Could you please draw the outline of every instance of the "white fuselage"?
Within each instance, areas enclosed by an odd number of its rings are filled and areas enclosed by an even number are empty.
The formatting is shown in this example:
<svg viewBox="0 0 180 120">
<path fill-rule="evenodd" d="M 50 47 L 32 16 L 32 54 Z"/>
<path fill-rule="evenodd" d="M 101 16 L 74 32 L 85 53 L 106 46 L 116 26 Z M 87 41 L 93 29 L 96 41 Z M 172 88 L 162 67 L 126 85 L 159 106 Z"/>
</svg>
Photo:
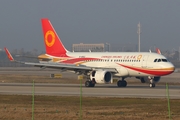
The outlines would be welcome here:
<svg viewBox="0 0 180 120">
<path fill-rule="evenodd" d="M 169 74 L 173 72 L 174 71 L 174 67 L 172 63 L 168 61 L 166 61 L 167 59 L 162 55 L 156 53 L 142 52 L 67 52 L 65 57 L 55 57 L 55 59 L 59 59 L 58 61 L 56 60 L 56 62 L 68 63 L 69 64 L 84 65 L 90 67 L 96 67 L 102 68 L 100 67 L 107 68 L 115 68 L 118 72 L 118 73 L 114 75 L 119 76 L 161 76 Z M 54 58 L 53 56 L 49 56 L 50 58 Z M 157 58 L 157 62 L 154 62 L 155 58 L 156 60 Z M 158 59 L 159 60 L 161 61 L 158 62 Z"/>
</svg>

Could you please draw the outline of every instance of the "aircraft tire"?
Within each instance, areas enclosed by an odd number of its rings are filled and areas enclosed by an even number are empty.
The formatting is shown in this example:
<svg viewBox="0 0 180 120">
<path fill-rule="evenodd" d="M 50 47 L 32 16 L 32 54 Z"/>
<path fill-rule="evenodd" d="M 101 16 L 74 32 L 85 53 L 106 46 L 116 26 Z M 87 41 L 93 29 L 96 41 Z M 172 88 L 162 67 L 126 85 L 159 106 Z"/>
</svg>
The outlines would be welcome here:
<svg viewBox="0 0 180 120">
<path fill-rule="evenodd" d="M 123 85 L 122 83 L 122 86 L 125 87 L 127 86 L 127 82 L 126 81 L 122 81 Z"/>
<path fill-rule="evenodd" d="M 122 81 L 120 79 L 117 83 L 118 88 L 119 87 L 122 87 Z"/>
<path fill-rule="evenodd" d="M 154 88 L 155 87 L 155 83 L 150 83 L 150 88 Z"/>
<path fill-rule="evenodd" d="M 91 86 L 89 87 L 94 87 L 95 85 L 95 84 L 91 82 Z"/>
<path fill-rule="evenodd" d="M 121 81 L 123 80 L 120 80 L 117 82 L 117 86 L 120 87 L 126 87 L 127 86 L 127 82 L 125 80 Z"/>
<path fill-rule="evenodd" d="M 91 81 L 86 81 L 85 83 L 85 87 L 90 87 L 91 85 Z"/>
</svg>

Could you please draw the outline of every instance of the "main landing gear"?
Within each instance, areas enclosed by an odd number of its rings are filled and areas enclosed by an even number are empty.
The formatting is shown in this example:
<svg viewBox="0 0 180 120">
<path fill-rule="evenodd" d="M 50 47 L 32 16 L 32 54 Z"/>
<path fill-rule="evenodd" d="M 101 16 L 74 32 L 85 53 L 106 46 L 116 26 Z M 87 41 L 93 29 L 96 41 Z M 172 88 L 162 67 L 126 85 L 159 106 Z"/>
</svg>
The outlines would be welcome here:
<svg viewBox="0 0 180 120">
<path fill-rule="evenodd" d="M 88 87 L 94 87 L 95 86 L 95 82 L 87 80 L 85 83 L 85 86 Z"/>
<path fill-rule="evenodd" d="M 126 87 L 127 86 L 127 82 L 123 79 L 121 81 L 120 79 L 117 83 L 117 86 L 120 87 Z"/>
</svg>

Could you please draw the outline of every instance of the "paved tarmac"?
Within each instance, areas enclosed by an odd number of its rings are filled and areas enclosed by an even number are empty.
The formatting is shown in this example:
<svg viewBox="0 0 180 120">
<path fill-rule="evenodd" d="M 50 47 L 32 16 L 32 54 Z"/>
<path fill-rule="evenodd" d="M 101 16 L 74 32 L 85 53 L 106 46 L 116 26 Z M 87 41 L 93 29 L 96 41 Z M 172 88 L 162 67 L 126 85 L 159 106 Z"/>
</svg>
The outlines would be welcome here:
<svg viewBox="0 0 180 120">
<path fill-rule="evenodd" d="M 93 88 L 90 88 L 84 87 L 84 84 L 82 84 L 82 94 L 83 96 L 96 97 L 118 97 L 125 98 L 123 97 L 138 98 L 165 98 L 167 97 L 166 93 L 166 89 L 165 85 L 158 85 L 154 88 L 149 88 L 147 84 L 132 85 L 130 84 L 125 88 L 119 88 L 114 84 L 95 84 L 97 85 Z M 35 95 L 40 95 L 59 96 L 80 96 L 80 85 L 76 84 L 61 84 L 35 83 Z M 32 84 L 28 83 L 0 83 L 0 94 L 4 94 L 23 95 L 32 95 Z M 171 85 L 170 87 L 169 85 L 169 95 L 171 99 L 180 99 L 180 86 Z"/>
</svg>

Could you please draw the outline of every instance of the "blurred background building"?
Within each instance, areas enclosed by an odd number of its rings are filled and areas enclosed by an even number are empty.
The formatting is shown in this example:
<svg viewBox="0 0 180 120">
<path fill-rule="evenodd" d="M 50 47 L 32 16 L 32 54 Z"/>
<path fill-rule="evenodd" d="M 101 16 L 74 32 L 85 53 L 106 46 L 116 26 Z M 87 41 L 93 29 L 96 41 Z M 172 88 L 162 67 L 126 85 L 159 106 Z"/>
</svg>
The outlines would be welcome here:
<svg viewBox="0 0 180 120">
<path fill-rule="evenodd" d="M 109 43 L 105 43 L 104 45 L 104 43 L 94 44 L 87 44 L 81 43 L 79 44 L 73 44 L 72 47 L 72 51 L 75 52 L 90 52 L 88 51 L 95 52 L 103 52 L 110 51 L 110 44 Z"/>
</svg>

